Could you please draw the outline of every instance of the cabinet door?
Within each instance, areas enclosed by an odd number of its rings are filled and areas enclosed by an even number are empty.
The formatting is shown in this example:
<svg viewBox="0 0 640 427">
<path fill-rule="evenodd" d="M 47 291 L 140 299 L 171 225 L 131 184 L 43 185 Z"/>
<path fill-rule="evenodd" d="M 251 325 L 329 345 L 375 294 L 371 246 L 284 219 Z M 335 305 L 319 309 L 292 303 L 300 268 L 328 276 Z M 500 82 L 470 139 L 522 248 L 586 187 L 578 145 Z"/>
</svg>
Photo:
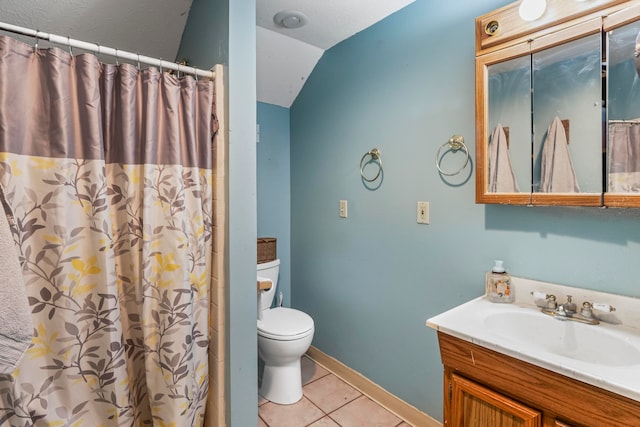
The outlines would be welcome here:
<svg viewBox="0 0 640 427">
<path fill-rule="evenodd" d="M 607 39 L 607 92 L 608 96 L 607 109 L 607 128 L 608 132 L 606 170 L 606 192 L 604 198 L 605 205 L 615 207 L 640 207 L 640 84 L 640 58 L 636 57 L 636 52 L 640 50 L 637 45 L 637 38 L 640 31 L 640 5 L 636 5 L 607 17 L 604 23 Z"/>
<path fill-rule="evenodd" d="M 530 48 L 527 42 L 476 58 L 476 203 L 516 204 L 525 205 L 530 203 L 532 185 L 531 180 L 531 81 Z"/>
<path fill-rule="evenodd" d="M 451 388 L 452 392 L 451 415 L 453 427 L 541 427 L 542 413 L 533 409 L 460 376 L 453 374 Z"/>
<path fill-rule="evenodd" d="M 533 187 L 532 204 L 537 205 L 557 204 L 600 205 L 603 190 L 602 179 L 602 129 L 603 107 L 600 20 L 592 20 L 568 30 L 532 41 L 532 75 L 533 107 L 532 111 L 533 129 Z M 579 38 L 567 42 L 572 36 Z"/>
<path fill-rule="evenodd" d="M 602 117 L 601 18 L 588 20 L 569 28 L 535 38 L 476 58 L 476 203 L 594 206 L 600 206 L 603 191 L 602 156 Z"/>
</svg>

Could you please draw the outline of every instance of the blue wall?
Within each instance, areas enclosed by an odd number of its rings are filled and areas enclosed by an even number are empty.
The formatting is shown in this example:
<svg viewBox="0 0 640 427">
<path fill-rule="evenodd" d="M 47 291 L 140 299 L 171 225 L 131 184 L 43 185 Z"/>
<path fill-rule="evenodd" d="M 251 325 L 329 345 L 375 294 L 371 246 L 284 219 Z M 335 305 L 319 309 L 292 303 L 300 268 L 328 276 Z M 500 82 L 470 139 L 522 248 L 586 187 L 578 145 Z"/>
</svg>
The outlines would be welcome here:
<svg viewBox="0 0 640 427">
<path fill-rule="evenodd" d="M 427 318 L 482 294 L 485 274 L 495 258 L 503 259 L 513 275 L 640 297 L 640 211 L 575 208 L 538 208 L 474 204 L 474 174 L 469 166 L 461 175 L 444 180 L 433 165 L 436 151 L 454 133 L 462 134 L 474 155 L 474 17 L 507 4 L 505 0 L 435 2 L 418 0 L 407 8 L 325 52 L 291 109 L 291 277 L 293 306 L 308 312 L 316 322 L 314 345 L 435 418 L 442 419 L 442 370 L 435 332 L 424 326 Z M 359 178 L 359 163 L 363 154 L 375 146 L 382 151 L 384 178 L 377 189 L 368 189 Z M 431 225 L 416 225 L 416 203 L 420 199 L 431 203 Z M 338 200 L 349 200 L 349 218 L 338 217 Z"/>
<path fill-rule="evenodd" d="M 188 59 L 189 64 L 205 69 L 210 68 L 217 64 L 229 64 L 229 31 L 230 27 L 229 20 L 229 0 L 194 0 L 191 6 L 176 59 L 177 62 L 184 58 Z"/>
<path fill-rule="evenodd" d="M 290 197 L 290 152 L 289 148 L 290 136 L 289 109 L 265 103 L 258 103 L 257 114 L 260 138 L 257 148 L 257 191 L 258 221 L 257 228 L 259 237 L 277 237 L 277 255 L 281 262 L 277 292 L 282 292 L 284 296 L 283 304 L 290 307 L 291 294 L 290 277 L 291 266 L 290 243 L 290 226 L 291 220 Z"/>
<path fill-rule="evenodd" d="M 228 116 L 229 134 L 228 159 L 228 186 L 229 190 L 228 211 L 228 276 L 229 286 L 225 327 L 228 334 L 225 359 L 227 397 L 225 410 L 227 424 L 233 426 L 254 426 L 258 417 L 257 408 L 257 303 L 255 290 L 256 266 L 257 205 L 256 200 L 256 63 L 255 0 L 194 0 L 182 41 L 178 57 L 188 57 L 195 67 L 209 68 L 218 63 L 225 64 L 229 102 Z"/>
</svg>

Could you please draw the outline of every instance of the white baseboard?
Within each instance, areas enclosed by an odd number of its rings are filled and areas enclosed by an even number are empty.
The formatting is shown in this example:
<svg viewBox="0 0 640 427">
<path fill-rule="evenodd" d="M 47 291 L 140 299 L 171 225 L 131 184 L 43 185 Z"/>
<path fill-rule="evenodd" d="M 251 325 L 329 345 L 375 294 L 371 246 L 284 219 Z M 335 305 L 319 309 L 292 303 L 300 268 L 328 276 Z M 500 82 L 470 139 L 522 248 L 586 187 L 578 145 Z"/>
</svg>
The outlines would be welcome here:
<svg viewBox="0 0 640 427">
<path fill-rule="evenodd" d="M 373 400 L 397 416 L 416 427 L 442 427 L 442 424 L 425 413 L 405 402 L 351 368 L 334 358 L 324 353 L 312 345 L 307 352 L 307 356 L 348 383 Z"/>
</svg>

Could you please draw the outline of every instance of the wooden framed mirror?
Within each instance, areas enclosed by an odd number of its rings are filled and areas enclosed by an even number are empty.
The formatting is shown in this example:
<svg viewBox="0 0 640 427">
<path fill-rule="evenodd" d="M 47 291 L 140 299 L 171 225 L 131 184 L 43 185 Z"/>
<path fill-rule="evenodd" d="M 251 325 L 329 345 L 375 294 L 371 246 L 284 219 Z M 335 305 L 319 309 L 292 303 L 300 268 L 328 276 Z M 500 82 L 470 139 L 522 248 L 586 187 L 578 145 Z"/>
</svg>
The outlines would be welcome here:
<svg viewBox="0 0 640 427">
<path fill-rule="evenodd" d="M 476 19 L 476 203 L 583 206 L 640 206 L 640 171 L 640 96 L 629 98 L 636 91 L 640 91 L 640 73 L 634 68 L 633 55 L 629 55 L 629 40 L 633 39 L 632 52 L 637 39 L 640 52 L 640 6 L 631 1 L 562 2 L 550 0 L 547 9 L 540 22 L 526 23 L 513 17 L 519 1 Z M 637 160 L 621 172 L 620 149 L 611 145 L 611 129 L 616 121 L 625 121 L 623 127 L 638 129 L 637 146 Z M 492 35 L 480 30 L 487 22 L 495 22 Z M 615 68 L 608 77 L 608 54 Z M 619 185 L 620 181 L 626 182 L 626 187 Z"/>
</svg>

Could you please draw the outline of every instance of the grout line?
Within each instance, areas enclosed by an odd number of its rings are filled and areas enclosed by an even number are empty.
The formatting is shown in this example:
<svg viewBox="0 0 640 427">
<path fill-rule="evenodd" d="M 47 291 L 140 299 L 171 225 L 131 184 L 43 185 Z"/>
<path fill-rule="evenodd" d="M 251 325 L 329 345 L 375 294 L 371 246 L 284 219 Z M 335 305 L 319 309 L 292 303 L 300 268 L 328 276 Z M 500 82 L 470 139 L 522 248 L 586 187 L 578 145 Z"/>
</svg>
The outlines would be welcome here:
<svg viewBox="0 0 640 427">
<path fill-rule="evenodd" d="M 370 400 L 378 406 L 386 410 L 396 416 L 400 421 L 394 426 L 397 427 L 405 423 L 412 425 L 393 411 L 390 410 L 373 398 L 352 384 L 344 378 L 332 371 L 326 366 L 305 354 L 301 357 L 307 357 L 313 364 L 321 367 L 327 371 L 326 374 L 312 380 L 303 385 L 303 396 L 306 400 L 320 411 L 322 415 L 319 419 L 312 421 L 304 427 L 308 427 L 326 417 L 335 423 L 340 427 L 343 427 L 340 423 L 331 417 L 332 414 L 350 404 L 355 402 L 360 399 L 365 398 Z M 358 392 L 360 395 L 353 399 L 334 409 L 329 412 L 326 412 L 311 400 L 304 392 L 304 387 L 330 375 L 333 376 Z M 276 426 L 271 426 L 260 416 L 258 417 L 269 427 L 274 427 Z M 263 405 L 258 405 L 258 407 L 262 406 L 267 403 L 274 403 L 266 399 Z"/>
<path fill-rule="evenodd" d="M 336 420 L 329 415 L 328 414 L 329 419 L 335 423 L 340 427 L 342 427 L 342 424 L 341 424 Z"/>
<path fill-rule="evenodd" d="M 311 400 L 311 398 L 303 394 L 304 397 L 314 406 L 320 410 L 323 414 L 322 418 L 329 417 L 333 421 L 340 426 L 341 425 L 330 416 L 330 415 L 340 409 L 364 396 L 361 392 L 353 387 L 349 384 L 345 382 L 345 383 L 361 394 L 357 397 L 351 400 L 336 408 L 329 412 L 326 412 Z M 328 374 L 321 377 L 322 378 L 328 377 L 328 376 L 332 375 L 338 379 L 343 381 L 333 373 L 329 372 Z M 314 421 L 315 422 L 318 420 Z"/>
<path fill-rule="evenodd" d="M 310 399 L 306 396 L 305 396 L 303 392 L 303 398 L 304 398 L 310 403 L 314 406 L 323 414 L 320 418 L 321 419 L 328 415 L 326 412 L 319 407 Z M 318 421 L 320 419 L 313 421 L 309 424 L 307 425 L 310 425 Z"/>
<path fill-rule="evenodd" d="M 350 384 L 343 380 L 335 374 L 331 373 L 332 374 L 329 374 L 334 376 L 341 381 L 342 381 L 350 387 L 357 391 L 360 394 L 357 397 L 332 410 L 331 412 L 327 413 L 327 415 L 329 415 L 336 412 L 337 411 L 363 397 L 366 397 L 362 392 L 354 387 Z"/>
<path fill-rule="evenodd" d="M 413 425 L 409 421 L 405 419 L 393 410 L 382 404 L 376 399 L 371 396 L 370 395 L 354 385 L 345 378 L 337 374 L 332 370 L 325 365 L 317 361 L 307 354 L 303 355 L 307 357 L 311 360 L 316 364 L 322 367 L 329 372 L 356 390 L 361 393 L 361 395 L 366 397 L 372 401 L 377 405 L 383 408 L 401 420 L 399 426 L 403 421 L 411 426 Z"/>
<path fill-rule="evenodd" d="M 327 414 L 326 416 L 337 425 L 340 427 L 343 427 L 338 421 L 333 418 L 332 418 L 330 414 Z"/>
<path fill-rule="evenodd" d="M 323 375 L 322 377 L 316 378 L 302 385 L 303 388 L 308 385 L 316 382 L 321 379 L 326 377 L 330 375 L 335 375 L 331 373 L 326 374 L 328 375 Z"/>
</svg>

